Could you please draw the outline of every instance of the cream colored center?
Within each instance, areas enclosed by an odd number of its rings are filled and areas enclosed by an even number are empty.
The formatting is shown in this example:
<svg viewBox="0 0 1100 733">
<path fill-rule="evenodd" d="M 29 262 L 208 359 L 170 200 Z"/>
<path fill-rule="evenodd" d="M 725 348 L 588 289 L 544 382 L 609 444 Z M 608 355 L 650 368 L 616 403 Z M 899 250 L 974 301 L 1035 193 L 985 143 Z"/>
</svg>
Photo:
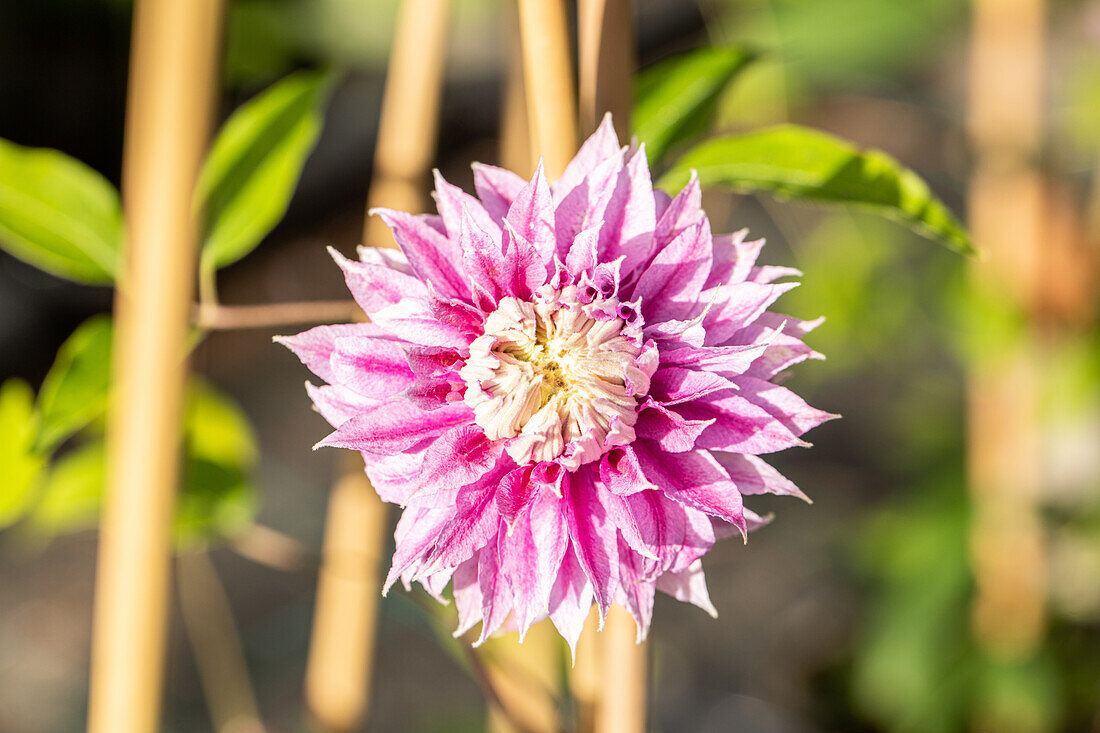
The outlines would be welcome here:
<svg viewBox="0 0 1100 733">
<path fill-rule="evenodd" d="M 633 441 L 637 398 L 648 390 L 649 375 L 635 363 L 641 350 L 639 333 L 617 317 L 605 315 L 618 301 L 583 304 L 577 301 L 573 286 L 560 291 L 544 287 L 531 302 L 508 297 L 486 318 L 484 334 L 471 343 L 469 359 L 460 373 L 467 385 L 465 401 L 474 411 L 476 420 L 491 440 L 508 440 L 506 451 L 520 465 L 556 460 L 569 470 L 600 457 L 607 449 Z"/>
</svg>

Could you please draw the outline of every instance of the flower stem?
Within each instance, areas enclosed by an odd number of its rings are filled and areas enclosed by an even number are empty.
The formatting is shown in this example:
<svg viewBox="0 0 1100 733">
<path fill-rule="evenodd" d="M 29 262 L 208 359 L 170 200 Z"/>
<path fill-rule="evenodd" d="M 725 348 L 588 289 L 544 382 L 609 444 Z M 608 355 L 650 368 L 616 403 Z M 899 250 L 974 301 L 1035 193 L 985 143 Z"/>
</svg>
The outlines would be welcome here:
<svg viewBox="0 0 1100 733">
<path fill-rule="evenodd" d="M 166 627 L 172 516 L 179 470 L 179 449 L 192 278 L 196 263 L 197 231 L 192 209 L 192 194 L 211 123 L 222 14 L 221 0 L 139 0 L 135 4 L 123 175 L 123 191 L 129 243 L 125 264 L 126 291 L 116 291 L 112 399 L 107 428 L 108 468 L 97 563 L 88 726 L 93 733 L 128 733 L 158 730 Z"/>
</svg>

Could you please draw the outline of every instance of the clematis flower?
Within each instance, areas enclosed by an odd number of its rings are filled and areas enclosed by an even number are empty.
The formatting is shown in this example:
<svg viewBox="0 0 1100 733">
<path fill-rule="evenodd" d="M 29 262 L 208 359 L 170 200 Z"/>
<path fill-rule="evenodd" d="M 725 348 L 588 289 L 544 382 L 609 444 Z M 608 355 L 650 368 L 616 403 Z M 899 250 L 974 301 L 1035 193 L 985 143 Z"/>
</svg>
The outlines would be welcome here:
<svg viewBox="0 0 1100 733">
<path fill-rule="evenodd" d="M 368 475 L 382 499 L 402 506 L 394 556 L 385 585 L 419 583 L 441 600 L 449 583 L 457 606 L 460 635 L 481 623 L 479 643 L 507 624 L 522 634 L 547 615 L 573 646 L 594 603 L 602 619 L 615 601 L 631 612 L 644 639 L 658 590 L 713 613 L 700 560 L 719 537 L 747 533 L 767 521 L 743 506 L 743 495 L 804 495 L 758 456 L 805 444 L 801 435 L 830 417 L 775 382 L 786 367 L 817 355 L 801 338 L 818 324 L 772 313 L 768 307 L 797 283 L 777 281 L 800 273 L 792 269 L 754 265 L 763 240 L 746 241 L 744 232 L 713 236 L 695 178 L 673 198 L 653 188 L 644 149 L 621 148 L 608 117 L 554 184 L 548 184 L 541 165 L 529 182 L 499 167 L 474 165 L 475 198 L 436 176 L 437 216 L 376 209 L 393 232 L 401 251 L 362 247 L 356 262 L 332 253 L 370 323 L 322 326 L 283 340 L 326 385 L 306 385 L 314 404 L 336 430 L 318 444 L 361 451 Z"/>
</svg>

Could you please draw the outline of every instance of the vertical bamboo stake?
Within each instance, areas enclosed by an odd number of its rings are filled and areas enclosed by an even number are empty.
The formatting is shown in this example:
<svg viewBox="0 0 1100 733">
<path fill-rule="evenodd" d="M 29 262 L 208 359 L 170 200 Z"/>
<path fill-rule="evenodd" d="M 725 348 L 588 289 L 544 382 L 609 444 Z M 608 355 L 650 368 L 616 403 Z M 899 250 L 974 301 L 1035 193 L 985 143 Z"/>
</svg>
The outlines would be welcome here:
<svg viewBox="0 0 1100 733">
<path fill-rule="evenodd" d="M 567 14 L 565 0 L 518 0 L 520 34 L 529 122 L 533 149 L 544 159 L 547 176 L 551 181 L 559 177 L 577 150 L 577 121 Z"/>
<path fill-rule="evenodd" d="M 416 212 L 425 209 L 425 181 L 434 155 L 446 52 L 449 0 L 403 0 L 400 7 L 383 97 L 371 186 L 368 196 L 368 207 L 381 206 Z M 392 234 L 379 218 L 367 216 L 364 233 L 364 245 L 395 246 Z"/>
<path fill-rule="evenodd" d="M 595 130 L 605 112 L 612 111 L 615 128 L 620 140 L 629 141 L 629 115 L 632 103 L 630 79 L 636 65 L 633 7 L 631 0 L 578 0 L 579 90 L 580 119 L 582 134 L 587 134 Z"/>
<path fill-rule="evenodd" d="M 613 606 L 609 612 L 601 640 L 603 693 L 596 708 L 596 733 L 643 733 L 646 728 L 646 692 L 647 688 L 646 643 L 636 643 L 636 625 L 630 613 L 621 607 Z"/>
<path fill-rule="evenodd" d="M 986 653 L 1001 659 L 1027 658 L 1041 642 L 1045 624 L 1045 573 L 1044 542 L 1038 504 L 1040 491 L 1039 364 L 1040 346 L 1032 317 L 1042 269 L 1038 266 L 1044 241 L 1042 226 L 1042 180 L 1030 161 L 1039 152 L 1042 130 L 1045 0 L 974 0 L 969 130 L 977 161 L 971 184 L 971 223 L 976 242 L 988 255 L 975 269 L 974 286 L 981 295 L 1030 315 L 1021 335 L 974 359 L 969 380 L 969 475 L 974 507 L 971 548 L 977 591 L 972 614 L 976 639 Z M 1021 730 L 1019 723 L 1005 728 L 1006 721 L 978 720 L 974 723 L 979 730 Z"/>
<path fill-rule="evenodd" d="M 158 728 L 169 581 L 170 531 L 178 472 L 188 322 L 196 260 L 196 224 L 192 210 L 193 190 L 210 127 L 222 13 L 221 0 L 140 0 L 135 4 L 123 178 L 128 240 L 124 279 L 115 301 L 116 334 L 113 361 L 112 409 L 108 421 L 108 474 L 97 564 L 88 729 L 94 733 L 150 733 Z"/>
<path fill-rule="evenodd" d="M 306 678 L 307 705 L 318 722 L 332 731 L 349 731 L 367 715 L 380 581 L 381 549 L 385 541 L 386 508 L 367 481 L 360 456 L 349 453 L 342 461 L 343 475 L 333 488 L 327 515 L 324 548 Z M 368 207 L 384 206 L 422 212 L 425 204 L 423 184 L 433 155 L 445 57 L 448 0 L 404 0 L 399 10 L 383 98 Z M 364 244 L 396 246 L 391 234 L 376 217 L 368 217 L 364 225 Z"/>
</svg>

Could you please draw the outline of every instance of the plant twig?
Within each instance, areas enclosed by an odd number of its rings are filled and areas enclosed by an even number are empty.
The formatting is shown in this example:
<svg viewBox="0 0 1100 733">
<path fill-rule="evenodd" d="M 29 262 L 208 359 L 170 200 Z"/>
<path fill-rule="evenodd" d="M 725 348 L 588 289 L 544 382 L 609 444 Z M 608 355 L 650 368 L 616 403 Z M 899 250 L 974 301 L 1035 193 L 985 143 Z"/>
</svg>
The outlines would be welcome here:
<svg viewBox="0 0 1100 733">
<path fill-rule="evenodd" d="M 262 733 L 264 728 L 249 675 L 239 634 L 225 589 L 209 556 L 204 552 L 181 554 L 177 560 L 177 582 L 182 620 L 193 655 L 199 679 L 211 718 L 212 728 L 216 733 Z"/>
<path fill-rule="evenodd" d="M 192 319 L 197 327 L 208 330 L 230 330 L 265 329 L 306 324 L 346 322 L 354 320 L 360 311 L 354 300 L 334 300 L 330 301 L 311 301 L 276 303 L 250 305 L 194 304 L 192 308 Z"/>
</svg>

